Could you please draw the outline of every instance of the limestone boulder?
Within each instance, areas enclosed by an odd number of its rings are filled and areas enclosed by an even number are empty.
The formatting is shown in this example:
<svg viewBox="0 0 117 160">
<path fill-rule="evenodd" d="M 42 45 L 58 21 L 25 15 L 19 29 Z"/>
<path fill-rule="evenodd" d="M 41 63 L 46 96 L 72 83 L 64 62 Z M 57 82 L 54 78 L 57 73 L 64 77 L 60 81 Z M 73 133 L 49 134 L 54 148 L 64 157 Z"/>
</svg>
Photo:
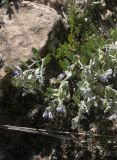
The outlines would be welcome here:
<svg viewBox="0 0 117 160">
<path fill-rule="evenodd" d="M 19 65 L 23 60 L 23 62 L 29 60 L 32 56 L 32 47 L 33 47 L 39 50 L 42 56 L 43 56 L 48 48 L 50 48 L 54 41 L 56 44 L 58 41 L 58 37 L 61 38 L 58 36 L 62 36 L 61 29 L 62 31 L 64 30 L 60 28 L 63 27 L 62 23 L 62 19 L 60 15 L 53 9 L 48 6 L 37 3 L 31 2 L 26 1 L 20 6 L 18 11 L 14 9 L 12 10 L 10 18 L 8 14 L 6 14 L 6 9 L 4 8 L 0 8 L 0 54 L 1 54 L 4 61 L 4 64 L 2 68 L 0 65 L 0 75 L 3 75 L 4 66 L 9 65 Z M 1 59 L 2 65 L 3 63 Z"/>
</svg>

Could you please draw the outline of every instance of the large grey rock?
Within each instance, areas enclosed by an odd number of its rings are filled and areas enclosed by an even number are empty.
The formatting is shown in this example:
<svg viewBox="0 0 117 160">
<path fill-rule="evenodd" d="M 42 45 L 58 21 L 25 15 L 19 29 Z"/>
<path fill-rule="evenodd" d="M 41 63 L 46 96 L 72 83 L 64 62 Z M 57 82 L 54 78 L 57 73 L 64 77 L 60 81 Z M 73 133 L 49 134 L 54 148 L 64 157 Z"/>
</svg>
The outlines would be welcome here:
<svg viewBox="0 0 117 160">
<path fill-rule="evenodd" d="M 61 7 L 65 5 L 67 5 L 67 4 L 69 0 L 36 0 L 36 2 L 47 5 L 51 7 L 56 9 Z"/>
<path fill-rule="evenodd" d="M 6 12 L 5 8 L 0 8 L 0 55 L 1 53 L 4 60 L 4 66 L 9 65 L 15 65 L 20 64 L 20 61 L 26 61 L 31 58 L 32 54 L 32 47 L 39 49 L 40 53 L 43 54 L 46 50 L 47 48 L 51 46 L 51 43 L 56 42 L 57 42 L 57 38 L 56 35 L 60 32 L 62 24 L 62 19 L 60 15 L 53 9 L 48 6 L 27 1 L 22 4 L 19 9 L 18 12 L 14 9 L 13 10 L 14 14 L 12 14 L 12 18 L 10 20 L 7 14 L 6 16 Z M 0 75 L 3 75 L 4 73 L 3 69 L 5 67 L 0 68 Z"/>
</svg>

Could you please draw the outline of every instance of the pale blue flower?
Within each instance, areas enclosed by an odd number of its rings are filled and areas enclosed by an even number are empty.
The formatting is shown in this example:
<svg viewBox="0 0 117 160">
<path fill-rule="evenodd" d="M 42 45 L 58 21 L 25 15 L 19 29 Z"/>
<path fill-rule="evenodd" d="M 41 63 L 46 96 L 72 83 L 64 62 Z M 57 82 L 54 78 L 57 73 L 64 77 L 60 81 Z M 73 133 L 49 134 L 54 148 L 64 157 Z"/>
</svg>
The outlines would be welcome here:
<svg viewBox="0 0 117 160">
<path fill-rule="evenodd" d="M 21 75 L 22 73 L 22 69 L 18 66 L 17 65 L 13 71 L 12 75 L 14 76 L 12 77 L 17 77 Z"/>
<path fill-rule="evenodd" d="M 57 112 L 62 113 L 66 113 L 66 110 L 64 106 L 59 106 L 61 107 L 57 107 L 56 110 Z"/>
<path fill-rule="evenodd" d="M 107 70 L 104 74 L 100 76 L 100 81 L 104 83 L 107 83 L 109 79 L 110 78 L 111 78 L 113 73 L 112 69 L 108 69 L 110 70 Z"/>
<path fill-rule="evenodd" d="M 51 111 L 45 110 L 45 112 L 44 112 L 42 117 L 46 120 L 49 119 L 53 119 L 53 116 Z"/>
</svg>

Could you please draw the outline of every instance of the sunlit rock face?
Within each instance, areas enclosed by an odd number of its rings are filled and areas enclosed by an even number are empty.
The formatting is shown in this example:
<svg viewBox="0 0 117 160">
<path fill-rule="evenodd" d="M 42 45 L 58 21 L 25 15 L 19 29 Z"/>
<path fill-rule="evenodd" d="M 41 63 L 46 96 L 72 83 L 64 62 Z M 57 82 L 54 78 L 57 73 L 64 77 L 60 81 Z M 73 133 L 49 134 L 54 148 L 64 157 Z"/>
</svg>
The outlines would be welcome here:
<svg viewBox="0 0 117 160">
<path fill-rule="evenodd" d="M 12 6 L 13 11 L 9 11 L 9 14 L 6 14 L 6 9 L 2 7 L 1 9 L 0 7 L 0 54 L 1 54 L 4 61 L 4 65 L 0 67 L 0 75 L 3 75 L 3 70 L 4 66 L 9 65 L 17 65 L 21 63 L 21 61 L 25 61 L 29 60 L 32 56 L 32 47 L 34 47 L 38 49 L 42 55 L 43 55 L 50 46 L 51 42 L 57 41 L 57 34 L 61 35 L 60 34 L 62 23 L 62 19 L 60 15 L 53 9 L 48 6 L 37 3 L 25 1 L 27 2 L 25 2 L 19 6 L 19 10 L 14 9 L 14 6 Z"/>
</svg>

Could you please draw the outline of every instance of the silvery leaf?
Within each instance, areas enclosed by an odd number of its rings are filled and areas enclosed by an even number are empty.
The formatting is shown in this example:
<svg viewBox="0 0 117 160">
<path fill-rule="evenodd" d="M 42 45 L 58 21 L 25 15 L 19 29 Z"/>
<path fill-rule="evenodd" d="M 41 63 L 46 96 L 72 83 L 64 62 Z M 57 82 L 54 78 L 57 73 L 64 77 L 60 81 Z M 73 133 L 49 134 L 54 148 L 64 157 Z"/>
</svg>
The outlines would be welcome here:
<svg viewBox="0 0 117 160">
<path fill-rule="evenodd" d="M 84 74 L 87 76 L 91 76 L 91 70 L 87 68 L 84 69 Z"/>
<path fill-rule="evenodd" d="M 29 80 L 33 79 L 32 78 L 32 74 L 29 74 L 28 77 Z"/>
<path fill-rule="evenodd" d="M 58 80 L 62 81 L 65 77 L 65 75 L 66 74 L 62 73 L 58 76 L 57 80 Z"/>
<path fill-rule="evenodd" d="M 105 110 L 104 109 L 104 113 L 108 113 L 111 109 L 111 106 L 107 106 Z"/>
<path fill-rule="evenodd" d="M 65 75 L 69 78 L 72 76 L 72 72 L 70 71 L 65 71 Z"/>
<path fill-rule="evenodd" d="M 78 128 L 79 119 L 80 118 L 76 117 L 72 119 L 71 123 L 72 129 L 74 129 Z"/>
<path fill-rule="evenodd" d="M 83 114 L 83 112 L 88 113 L 89 113 L 88 106 L 87 107 L 84 101 L 81 101 L 80 108 L 80 110 Z"/>
<path fill-rule="evenodd" d="M 116 120 L 117 118 L 117 114 L 115 114 L 117 113 L 113 114 L 107 119 L 110 120 Z"/>
<path fill-rule="evenodd" d="M 40 74 L 40 69 L 38 67 L 35 71 L 35 76 Z"/>
</svg>

